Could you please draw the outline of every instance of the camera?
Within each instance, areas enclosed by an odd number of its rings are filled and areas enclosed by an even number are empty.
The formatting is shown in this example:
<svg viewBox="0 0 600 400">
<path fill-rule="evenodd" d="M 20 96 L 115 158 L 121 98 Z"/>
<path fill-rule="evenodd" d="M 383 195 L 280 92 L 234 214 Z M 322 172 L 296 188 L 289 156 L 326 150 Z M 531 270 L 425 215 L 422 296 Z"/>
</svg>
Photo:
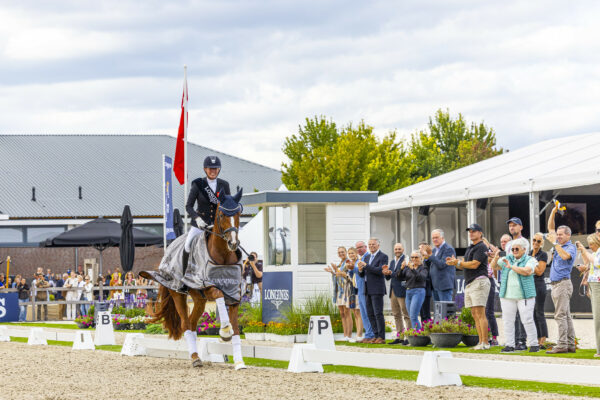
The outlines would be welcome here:
<svg viewBox="0 0 600 400">
<path fill-rule="evenodd" d="M 250 261 L 254 261 L 256 260 L 254 255 L 252 254 L 251 253 L 248 257 L 249 262 Z"/>
</svg>

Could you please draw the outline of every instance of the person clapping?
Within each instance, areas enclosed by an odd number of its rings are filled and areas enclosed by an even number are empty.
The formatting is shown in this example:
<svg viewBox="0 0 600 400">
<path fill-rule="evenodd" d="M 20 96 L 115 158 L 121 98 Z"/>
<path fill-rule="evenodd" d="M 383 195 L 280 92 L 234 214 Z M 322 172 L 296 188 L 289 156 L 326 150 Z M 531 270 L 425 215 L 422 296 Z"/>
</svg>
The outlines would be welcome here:
<svg viewBox="0 0 600 400">
<path fill-rule="evenodd" d="M 405 260 L 397 274 L 399 274 L 399 280 L 406 280 L 406 306 L 410 317 L 412 328 L 421 329 L 421 324 L 419 320 L 419 314 L 425 298 L 425 288 L 428 272 L 423 263 L 421 254 L 417 251 L 412 251 L 409 262 Z"/>
</svg>

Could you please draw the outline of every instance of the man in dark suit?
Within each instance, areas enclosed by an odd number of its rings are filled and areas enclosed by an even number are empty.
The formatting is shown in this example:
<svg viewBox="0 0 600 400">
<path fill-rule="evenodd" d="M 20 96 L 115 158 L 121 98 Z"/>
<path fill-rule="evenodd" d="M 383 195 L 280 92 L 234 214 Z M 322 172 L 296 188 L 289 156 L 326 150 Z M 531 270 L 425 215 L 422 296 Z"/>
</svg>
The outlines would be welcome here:
<svg viewBox="0 0 600 400">
<path fill-rule="evenodd" d="M 425 264 L 430 271 L 431 280 L 433 288 L 433 297 L 434 301 L 452 301 L 454 287 L 455 285 L 455 267 L 446 263 L 446 258 L 451 258 L 457 256 L 454 248 L 444 241 L 444 232 L 440 229 L 436 229 L 432 231 L 431 237 L 434 247 L 428 246 L 424 246 L 421 252 L 425 260 Z"/>
<path fill-rule="evenodd" d="M 385 344 L 385 321 L 383 313 L 383 297 L 386 293 L 385 278 L 386 275 L 391 275 L 388 265 L 388 256 L 379 250 L 380 242 L 375 238 L 371 238 L 368 243 L 369 253 L 367 260 L 358 263 L 359 271 L 359 275 L 365 277 L 365 289 L 368 318 L 375 334 L 375 339 L 364 339 L 362 343 Z"/>
<path fill-rule="evenodd" d="M 401 269 L 402 264 L 406 258 L 404 254 L 404 246 L 400 243 L 396 243 L 394 246 L 394 259 L 390 262 L 389 269 L 392 273 L 385 276 L 385 280 L 391 280 L 390 285 L 390 299 L 393 315 L 395 320 L 396 330 L 399 334 L 405 329 L 410 329 L 411 327 L 410 317 L 407 310 L 405 301 L 406 297 L 406 286 L 405 281 L 402 281 L 398 273 Z M 404 339 L 400 336 L 388 344 L 393 345 L 398 344 L 409 345 L 405 336 Z"/>
</svg>

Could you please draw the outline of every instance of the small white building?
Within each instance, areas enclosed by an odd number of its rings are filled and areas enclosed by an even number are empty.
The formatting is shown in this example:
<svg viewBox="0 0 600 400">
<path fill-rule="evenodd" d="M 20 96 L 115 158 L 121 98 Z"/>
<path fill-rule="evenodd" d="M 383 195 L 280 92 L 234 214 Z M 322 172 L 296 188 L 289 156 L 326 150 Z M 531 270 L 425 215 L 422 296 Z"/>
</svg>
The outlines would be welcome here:
<svg viewBox="0 0 600 400">
<path fill-rule="evenodd" d="M 369 204 L 377 201 L 378 192 L 268 191 L 244 194 L 242 201 L 243 206 L 261 207 L 264 272 L 293 272 L 293 302 L 299 303 L 316 293 L 331 292 L 331 276 L 322 269 L 331 262 L 340 262 L 337 253 L 338 246 L 351 247 L 359 240 L 368 241 L 370 229 L 370 217 Z"/>
</svg>

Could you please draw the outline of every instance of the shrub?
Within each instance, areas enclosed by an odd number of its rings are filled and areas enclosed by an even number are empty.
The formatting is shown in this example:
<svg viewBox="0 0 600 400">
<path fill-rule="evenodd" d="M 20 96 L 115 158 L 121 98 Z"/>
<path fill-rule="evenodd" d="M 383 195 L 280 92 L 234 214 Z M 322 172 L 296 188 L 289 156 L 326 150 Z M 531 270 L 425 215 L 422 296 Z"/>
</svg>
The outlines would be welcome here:
<svg viewBox="0 0 600 400">
<path fill-rule="evenodd" d="M 244 333 L 260 333 L 265 332 L 265 324 L 260 321 L 250 321 L 245 325 L 244 326 Z"/>
<path fill-rule="evenodd" d="M 147 325 L 145 330 L 144 333 L 151 334 L 164 334 L 168 333 L 162 326 L 161 324 L 150 324 L 148 325 Z"/>
<path fill-rule="evenodd" d="M 403 331 L 403 335 L 410 336 L 428 336 L 428 334 L 425 330 L 421 329 L 418 330 L 414 328 L 410 328 L 412 329 L 405 330 Z"/>
<path fill-rule="evenodd" d="M 143 317 L 147 314 L 146 313 L 145 309 L 141 308 L 130 308 L 132 309 L 127 309 L 124 314 L 125 314 L 126 317 L 131 318 L 139 317 Z"/>
<path fill-rule="evenodd" d="M 470 309 L 465 307 L 461 310 L 460 318 L 459 319 L 464 323 L 473 326 L 475 326 L 475 322 Z"/>
</svg>

